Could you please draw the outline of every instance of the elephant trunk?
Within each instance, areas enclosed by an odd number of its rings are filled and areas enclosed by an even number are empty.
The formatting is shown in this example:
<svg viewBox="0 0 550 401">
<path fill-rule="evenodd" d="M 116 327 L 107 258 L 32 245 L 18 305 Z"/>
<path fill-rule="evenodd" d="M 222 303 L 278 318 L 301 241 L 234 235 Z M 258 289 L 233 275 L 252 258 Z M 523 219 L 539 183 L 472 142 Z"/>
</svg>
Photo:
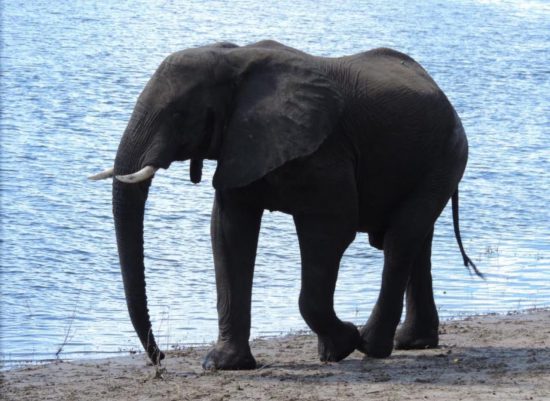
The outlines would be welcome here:
<svg viewBox="0 0 550 401">
<path fill-rule="evenodd" d="M 148 310 L 144 269 L 143 227 L 145 204 L 152 179 L 150 178 L 143 182 L 131 184 L 121 182 L 117 179 L 113 180 L 113 210 L 118 250 L 127 306 L 133 326 L 143 346 L 152 362 L 158 365 L 165 355 L 159 350 L 153 334 Z M 145 141 L 136 141 L 135 131 L 130 124 L 124 135 L 118 150 L 114 168 L 114 175 L 125 175 L 139 170 L 141 157 L 145 149 Z"/>
</svg>

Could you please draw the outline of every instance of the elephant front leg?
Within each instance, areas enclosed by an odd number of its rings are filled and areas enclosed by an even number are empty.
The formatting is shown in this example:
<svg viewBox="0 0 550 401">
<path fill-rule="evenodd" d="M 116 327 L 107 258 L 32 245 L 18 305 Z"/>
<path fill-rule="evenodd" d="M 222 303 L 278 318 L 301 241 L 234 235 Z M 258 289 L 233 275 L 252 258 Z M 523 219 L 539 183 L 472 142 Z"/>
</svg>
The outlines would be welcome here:
<svg viewBox="0 0 550 401">
<path fill-rule="evenodd" d="M 302 285 L 299 302 L 300 311 L 307 324 L 318 335 L 318 352 L 321 361 L 338 361 L 343 359 L 355 350 L 359 343 L 360 338 L 357 328 L 351 323 L 341 321 L 336 315 L 333 305 L 333 299 L 340 261 L 343 254 L 348 245 L 353 241 L 356 233 L 355 227 L 346 216 L 329 216 L 302 215 L 294 217 L 299 239 L 302 261 Z"/>
<path fill-rule="evenodd" d="M 217 191 L 212 214 L 211 233 L 216 276 L 217 296 L 217 306 L 219 322 L 219 337 L 216 345 L 206 356 L 203 363 L 203 369 L 255 369 L 256 361 L 252 355 L 248 341 L 250 336 L 251 314 L 251 296 L 254 265 L 262 214 L 263 210 L 249 205 L 244 205 L 238 202 L 231 196 Z"/>
</svg>

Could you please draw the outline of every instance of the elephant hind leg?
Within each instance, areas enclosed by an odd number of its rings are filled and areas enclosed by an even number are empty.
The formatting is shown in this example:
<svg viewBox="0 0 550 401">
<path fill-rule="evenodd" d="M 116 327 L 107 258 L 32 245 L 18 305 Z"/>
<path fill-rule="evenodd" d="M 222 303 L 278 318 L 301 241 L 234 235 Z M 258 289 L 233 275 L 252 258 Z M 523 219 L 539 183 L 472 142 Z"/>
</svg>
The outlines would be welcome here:
<svg viewBox="0 0 550 401">
<path fill-rule="evenodd" d="M 384 264 L 381 289 L 377 302 L 366 325 L 361 330 L 362 341 L 357 349 L 373 357 L 388 357 L 393 350 L 395 332 L 403 310 L 404 296 L 411 272 L 419 255 L 428 251 L 425 245 L 431 239 L 434 223 L 448 200 L 447 193 L 434 193 L 433 189 L 438 187 L 434 184 L 441 181 L 426 181 L 426 185 L 419 188 L 415 195 L 405 202 L 401 206 L 392 217 L 384 238 Z"/>
<path fill-rule="evenodd" d="M 338 361 L 343 359 L 355 350 L 360 340 L 359 333 L 356 327 L 351 323 L 341 321 L 336 315 L 334 308 L 333 299 L 340 261 L 345 250 L 355 237 L 356 233 L 355 222 L 355 215 L 346 216 L 334 215 L 317 215 L 309 214 L 294 216 L 300 246 L 302 265 L 302 284 L 299 301 L 300 311 L 309 327 L 318 335 L 318 350 L 321 361 Z"/>
<path fill-rule="evenodd" d="M 425 243 L 413 266 L 407 286 L 406 295 L 406 316 L 405 321 L 396 334 L 395 343 L 395 349 L 417 349 L 434 348 L 438 346 L 438 336 L 439 320 L 433 294 L 431 270 L 431 249 L 433 234 L 433 230 L 426 239 Z"/>
</svg>

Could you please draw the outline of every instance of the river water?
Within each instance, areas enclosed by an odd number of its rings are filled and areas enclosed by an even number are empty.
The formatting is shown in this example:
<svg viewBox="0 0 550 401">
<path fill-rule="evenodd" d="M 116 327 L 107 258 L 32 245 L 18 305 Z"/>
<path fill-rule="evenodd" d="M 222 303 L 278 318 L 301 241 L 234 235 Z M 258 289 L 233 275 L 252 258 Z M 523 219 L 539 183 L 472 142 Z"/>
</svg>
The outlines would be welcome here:
<svg viewBox="0 0 550 401">
<path fill-rule="evenodd" d="M 111 165 L 122 133 L 139 92 L 162 59 L 172 51 L 228 39 L 241 45 L 270 37 L 316 55 L 339 56 L 381 46 L 393 47 L 412 55 L 430 72 L 458 109 L 470 139 L 470 160 L 461 188 L 461 226 L 466 250 L 486 276 L 485 281 L 470 275 L 463 265 L 452 231 L 450 208 L 446 209 L 437 224 L 433 250 L 433 270 L 436 301 L 442 318 L 550 306 L 550 75 L 549 58 L 550 6 L 546 1 L 429 0 L 421 2 L 295 0 L 270 3 L 256 0 L 216 1 L 12 1 L 3 3 L 1 65 L 1 324 L 0 342 L 2 363 L 7 367 L 26 361 L 113 355 L 141 349 L 127 314 L 120 277 L 111 212 L 109 182 L 90 183 L 85 177 Z M 214 277 L 209 236 L 209 218 L 213 193 L 211 178 L 215 165 L 207 163 L 202 184 L 194 187 L 188 180 L 188 164 L 176 164 L 156 176 L 148 204 L 145 241 L 148 288 L 153 323 L 162 347 L 215 341 L 217 330 Z M 253 294 L 253 337 L 275 335 L 307 328 L 297 309 L 300 273 L 298 248 L 291 217 L 277 213 L 264 214 Z M 347 252 L 341 267 L 335 301 L 340 318 L 361 324 L 366 321 L 377 296 L 381 271 L 381 253 L 369 247 L 366 235 L 359 235 Z"/>
</svg>

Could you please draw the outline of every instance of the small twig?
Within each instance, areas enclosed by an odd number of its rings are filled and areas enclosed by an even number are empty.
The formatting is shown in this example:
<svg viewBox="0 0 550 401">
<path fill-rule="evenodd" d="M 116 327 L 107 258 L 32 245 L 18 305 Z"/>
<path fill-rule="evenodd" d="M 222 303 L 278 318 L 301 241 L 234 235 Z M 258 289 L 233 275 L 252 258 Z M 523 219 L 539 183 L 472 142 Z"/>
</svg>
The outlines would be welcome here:
<svg viewBox="0 0 550 401">
<path fill-rule="evenodd" d="M 261 371 L 261 370 L 270 368 L 274 366 L 276 364 L 272 363 L 271 364 L 267 364 L 263 365 L 256 369 L 256 371 Z"/>
<path fill-rule="evenodd" d="M 78 293 L 76 303 L 69 321 L 69 325 L 65 333 L 65 336 L 63 341 L 60 345 L 56 353 L 55 352 L 56 359 L 59 359 L 59 357 L 64 348 L 72 338 L 75 334 L 73 332 L 71 336 L 71 332 L 72 326 L 76 317 L 76 313 L 79 302 L 80 295 L 81 291 L 81 288 Z"/>
<path fill-rule="evenodd" d="M 74 310 L 69 322 L 69 325 L 66 331 L 64 339 L 62 343 L 55 354 L 56 358 L 59 359 L 59 356 L 63 350 L 63 349 L 68 342 L 72 339 L 72 334 L 70 338 L 68 337 L 71 333 L 72 326 L 76 316 L 76 306 Z"/>
</svg>

